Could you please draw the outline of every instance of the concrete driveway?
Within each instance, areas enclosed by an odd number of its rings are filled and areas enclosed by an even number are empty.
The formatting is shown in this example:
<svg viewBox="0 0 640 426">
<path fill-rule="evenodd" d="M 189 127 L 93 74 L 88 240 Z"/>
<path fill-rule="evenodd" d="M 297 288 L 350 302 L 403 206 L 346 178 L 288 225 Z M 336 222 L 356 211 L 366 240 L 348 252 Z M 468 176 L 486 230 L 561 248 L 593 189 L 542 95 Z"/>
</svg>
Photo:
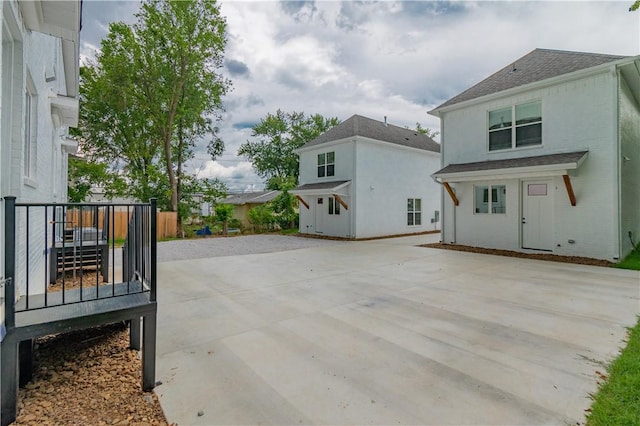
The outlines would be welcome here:
<svg viewBox="0 0 640 426">
<path fill-rule="evenodd" d="M 164 383 L 155 389 L 169 422 L 181 424 L 258 424 L 577 424 L 590 404 L 589 393 L 597 390 L 595 371 L 604 371 L 603 364 L 612 359 L 624 341 L 625 327 L 633 325 L 639 310 L 640 276 L 639 272 L 421 248 L 414 245 L 437 240 L 437 235 L 359 242 L 339 243 L 289 251 L 159 263 L 159 305 L 157 378 Z"/>
</svg>

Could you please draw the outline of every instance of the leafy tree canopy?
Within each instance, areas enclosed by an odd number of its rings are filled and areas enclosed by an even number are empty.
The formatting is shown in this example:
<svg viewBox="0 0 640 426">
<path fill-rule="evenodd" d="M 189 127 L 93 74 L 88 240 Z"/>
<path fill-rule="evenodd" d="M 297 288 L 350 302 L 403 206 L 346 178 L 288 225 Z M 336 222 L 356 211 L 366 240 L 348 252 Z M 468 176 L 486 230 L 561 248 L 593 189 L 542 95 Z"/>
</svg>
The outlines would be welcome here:
<svg viewBox="0 0 640 426">
<path fill-rule="evenodd" d="M 112 23 L 94 62 L 81 69 L 80 95 L 81 99 L 80 124 L 81 148 L 90 161 L 109 164 L 109 172 L 127 182 L 119 195 L 132 196 L 142 201 L 157 197 L 160 205 L 172 211 L 179 211 L 178 204 L 184 202 L 198 186 L 194 184 L 194 178 L 185 174 L 184 164 L 193 157 L 196 143 L 204 139 L 208 144 L 207 149 L 214 159 L 225 147 L 213 123 L 219 119 L 222 108 L 222 98 L 230 88 L 230 82 L 219 74 L 226 45 L 226 20 L 221 16 L 218 4 L 210 0 L 145 0 L 134 24 Z"/>
<path fill-rule="evenodd" d="M 639 9 L 640 7 L 640 0 L 637 0 L 630 6 L 629 11 L 635 11 Z"/>
<path fill-rule="evenodd" d="M 269 114 L 253 127 L 252 132 L 253 140 L 249 140 L 240 147 L 238 154 L 247 157 L 251 162 L 257 174 L 267 180 L 267 189 L 286 189 L 281 186 L 295 186 L 299 173 L 299 161 L 298 156 L 294 151 L 341 122 L 336 118 L 326 118 L 319 114 L 306 116 L 303 112 L 286 113 L 278 109 L 275 114 Z"/>
<path fill-rule="evenodd" d="M 419 133 L 424 134 L 432 139 L 441 133 L 432 129 L 423 127 L 419 122 L 416 122 L 416 126 L 415 130 Z"/>
</svg>

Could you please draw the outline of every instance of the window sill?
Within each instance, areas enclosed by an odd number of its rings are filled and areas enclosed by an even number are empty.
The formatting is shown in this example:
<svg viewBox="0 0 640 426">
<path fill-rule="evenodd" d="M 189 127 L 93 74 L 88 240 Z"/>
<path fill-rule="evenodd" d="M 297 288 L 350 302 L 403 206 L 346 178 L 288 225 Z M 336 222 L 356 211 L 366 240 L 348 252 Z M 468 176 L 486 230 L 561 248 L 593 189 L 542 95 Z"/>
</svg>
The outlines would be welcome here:
<svg viewBox="0 0 640 426">
<path fill-rule="evenodd" d="M 503 149 L 490 151 L 488 149 L 487 153 L 490 154 L 498 154 L 508 152 L 513 152 L 524 151 L 529 150 L 540 149 L 544 148 L 544 145 L 540 144 L 542 145 L 534 145 L 522 147 L 510 148 Z"/>
<path fill-rule="evenodd" d="M 23 176 L 23 183 L 24 185 L 32 188 L 37 189 L 38 186 L 36 181 L 30 178 L 25 176 L 24 178 Z"/>
</svg>

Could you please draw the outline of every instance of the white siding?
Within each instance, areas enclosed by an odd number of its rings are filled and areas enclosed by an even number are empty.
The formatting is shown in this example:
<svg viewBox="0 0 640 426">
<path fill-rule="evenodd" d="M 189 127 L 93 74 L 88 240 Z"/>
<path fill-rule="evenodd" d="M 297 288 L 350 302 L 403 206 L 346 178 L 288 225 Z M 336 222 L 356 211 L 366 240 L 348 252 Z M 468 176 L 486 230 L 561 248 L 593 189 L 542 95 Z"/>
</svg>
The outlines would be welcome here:
<svg viewBox="0 0 640 426">
<path fill-rule="evenodd" d="M 66 94 L 64 68 L 62 62 L 62 48 L 60 39 L 33 31 L 26 31 L 21 21 L 21 16 L 16 2 L 2 2 L 3 31 L 1 79 L 3 83 L 0 106 L 0 132 L 2 136 L 0 150 L 0 197 L 15 196 L 18 202 L 66 202 L 67 156 L 63 149 L 61 137 L 67 134 L 68 129 L 56 123 L 51 107 L 50 94 Z M 34 293 L 44 291 L 45 258 L 45 222 L 44 213 L 40 211 L 36 220 L 31 223 L 29 231 L 29 253 L 26 252 L 26 219 L 23 210 L 17 212 L 16 292 L 18 296 L 24 293 L 27 285 L 25 279 L 28 272 L 30 292 Z M 26 131 L 25 117 L 27 84 L 33 96 L 35 148 L 31 151 L 34 155 L 34 172 L 29 179 L 25 179 L 24 143 Z M 51 70 L 55 70 L 55 78 L 47 82 L 45 78 L 46 71 L 51 75 Z M 0 253 L 4 259 L 4 235 L 0 235 L 2 242 Z M 4 264 L 0 263 L 0 276 L 4 276 Z M 15 40 L 8 44 L 8 33 Z M 29 214 L 33 217 L 37 214 L 32 210 Z"/>
<path fill-rule="evenodd" d="M 436 210 L 440 211 L 440 187 L 429 176 L 440 167 L 439 154 L 420 150 L 407 148 L 360 138 L 357 143 L 356 166 L 357 178 L 355 216 L 356 238 L 363 238 L 421 232 L 439 229 L 439 222 L 431 222 Z M 420 198 L 422 206 L 422 224 L 418 226 L 407 226 L 407 198 Z"/>
<path fill-rule="evenodd" d="M 357 136 L 351 139 L 321 145 L 315 149 L 301 153 L 300 164 L 300 184 L 350 180 L 351 184 L 342 191 L 347 193 L 342 198 L 349 208 L 340 207 L 340 215 L 329 215 L 327 197 L 331 194 L 304 197 L 310 209 L 300 206 L 300 232 L 351 238 L 365 238 L 423 232 L 440 229 L 440 221 L 431 222 L 436 210 L 440 212 L 440 187 L 429 176 L 441 166 L 439 154 L 400 146 Z M 317 154 L 331 151 L 335 151 L 335 177 L 317 178 Z M 422 224 L 418 226 L 407 226 L 407 198 L 421 198 L 421 214 Z M 319 197 L 323 197 L 323 204 L 318 204 Z"/>
<path fill-rule="evenodd" d="M 625 80 L 621 78 L 619 97 L 619 134 L 621 149 L 620 155 L 621 185 L 620 191 L 621 195 L 621 219 L 620 236 L 622 249 L 621 259 L 633 249 L 628 235 L 631 231 L 634 243 L 638 245 L 640 237 L 640 107 L 632 95 L 630 89 Z"/>
<path fill-rule="evenodd" d="M 442 138 L 445 145 L 443 165 L 533 156 L 572 151 L 589 150 L 588 158 L 571 178 L 578 206 L 571 206 L 561 177 L 553 177 L 554 189 L 553 235 L 554 253 L 612 259 L 618 255 L 617 209 L 617 161 L 615 157 L 616 145 L 614 119 L 616 115 L 614 98 L 616 82 L 612 73 L 606 73 L 494 100 L 445 113 L 442 118 L 445 131 Z M 460 206 L 454 209 L 446 193 L 443 241 L 479 246 L 509 249 L 521 248 L 520 215 L 520 179 L 504 182 L 496 181 L 492 183 L 508 185 L 508 213 L 502 217 L 486 217 L 473 214 L 472 183 L 456 184 Z M 542 132 L 543 142 L 541 146 L 495 152 L 488 152 L 487 120 L 488 111 L 534 100 L 541 100 L 543 117 Z"/>
<path fill-rule="evenodd" d="M 349 194 L 355 184 L 353 170 L 354 163 L 353 156 L 354 150 L 352 141 L 344 140 L 336 143 L 322 144 L 311 150 L 300 154 L 300 172 L 299 181 L 301 185 L 305 184 L 348 180 L 352 181 L 351 186 L 343 190 Z M 305 233 L 348 238 L 352 238 L 352 196 L 342 197 L 350 209 L 345 209 L 341 207 L 339 215 L 328 215 L 328 194 L 303 197 L 309 205 L 308 209 L 300 203 L 299 210 L 299 229 L 301 233 Z M 319 153 L 335 152 L 335 171 L 334 176 L 317 177 L 317 157 Z M 323 202 L 320 206 L 317 201 L 319 197 L 323 198 Z"/>
<path fill-rule="evenodd" d="M 332 143 L 322 144 L 312 150 L 301 153 L 300 158 L 300 173 L 299 180 L 300 184 L 316 183 L 343 180 L 349 180 L 353 179 L 353 146 L 350 141 L 346 140 L 336 144 Z M 317 178 L 317 155 L 325 152 L 335 152 L 335 176 L 327 177 Z"/>
</svg>

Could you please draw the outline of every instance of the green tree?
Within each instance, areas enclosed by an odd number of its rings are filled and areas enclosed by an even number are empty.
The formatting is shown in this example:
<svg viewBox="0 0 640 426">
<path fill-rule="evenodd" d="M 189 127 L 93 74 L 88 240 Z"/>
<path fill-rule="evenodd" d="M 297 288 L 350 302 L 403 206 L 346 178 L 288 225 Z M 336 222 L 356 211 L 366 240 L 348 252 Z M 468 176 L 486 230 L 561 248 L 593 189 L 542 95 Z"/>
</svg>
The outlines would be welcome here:
<svg viewBox="0 0 640 426">
<path fill-rule="evenodd" d="M 254 231 L 259 233 L 262 232 L 272 230 L 277 220 L 272 210 L 268 203 L 263 205 L 259 205 L 249 210 L 247 214 L 248 220 L 252 224 Z"/>
<path fill-rule="evenodd" d="M 298 156 L 294 151 L 341 122 L 336 118 L 326 118 L 319 114 L 307 116 L 302 112 L 286 113 L 278 109 L 275 114 L 269 114 L 252 128 L 252 140 L 246 142 L 239 148 L 238 155 L 247 157 L 252 163 L 254 169 L 258 175 L 266 179 L 268 189 L 278 189 L 279 184 L 291 177 L 296 183 L 299 172 L 299 161 Z"/>
<path fill-rule="evenodd" d="M 640 7 L 640 0 L 637 0 L 630 6 L 629 11 L 635 11 L 639 9 Z"/>
<path fill-rule="evenodd" d="M 213 123 L 220 118 L 222 96 L 230 89 L 230 82 L 219 75 L 226 43 L 226 22 L 216 2 L 204 0 L 176 1 L 145 0 L 137 16 L 137 22 L 130 26 L 123 23 L 111 23 L 108 35 L 103 41 L 95 62 L 83 68 L 81 75 L 81 132 L 83 139 L 82 149 L 92 158 L 109 162 L 113 171 L 126 178 L 128 195 L 144 201 L 154 195 L 167 210 L 179 211 L 179 204 L 191 196 L 183 191 L 196 187 L 184 171 L 184 164 L 192 158 L 195 145 L 198 141 L 209 138 L 207 149 L 213 158 L 222 152 L 223 144 Z"/>
<path fill-rule="evenodd" d="M 441 133 L 432 129 L 423 127 L 419 122 L 416 122 L 416 126 L 415 130 L 419 133 L 423 134 L 433 139 L 435 137 Z"/>
<path fill-rule="evenodd" d="M 106 193 L 107 197 L 114 196 L 113 189 L 122 187 L 124 183 L 121 179 L 113 182 L 113 177 L 108 171 L 108 165 L 104 163 L 87 162 L 84 158 L 70 157 L 68 165 L 68 177 L 69 181 L 68 188 L 68 202 L 84 202 L 91 193 L 92 188 L 98 186 L 106 189 Z"/>
<path fill-rule="evenodd" d="M 218 220 L 223 222 L 223 235 L 228 235 L 228 222 L 232 217 L 234 209 L 233 205 L 227 204 L 221 203 L 223 204 L 217 204 L 215 208 L 215 215 Z"/>
</svg>

